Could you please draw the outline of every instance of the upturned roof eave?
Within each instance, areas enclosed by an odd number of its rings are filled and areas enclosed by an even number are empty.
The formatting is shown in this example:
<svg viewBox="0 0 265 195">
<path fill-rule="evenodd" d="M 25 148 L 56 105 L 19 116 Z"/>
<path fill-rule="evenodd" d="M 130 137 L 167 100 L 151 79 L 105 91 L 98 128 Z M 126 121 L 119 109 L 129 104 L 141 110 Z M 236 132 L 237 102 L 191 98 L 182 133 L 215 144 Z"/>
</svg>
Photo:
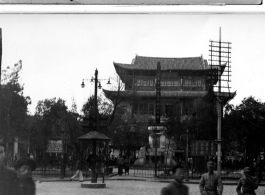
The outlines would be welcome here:
<svg viewBox="0 0 265 195">
<path fill-rule="evenodd" d="M 158 70 L 156 68 L 148 69 L 149 68 L 144 69 L 143 67 L 143 69 L 136 67 L 137 68 L 132 67 L 136 65 L 132 64 L 128 64 L 120 63 L 113 62 L 114 66 L 116 70 L 119 69 L 129 70 L 133 70 L 138 71 L 136 70 L 143 71 L 154 71 Z M 185 68 L 179 69 L 174 68 L 168 69 L 162 69 L 161 72 L 174 71 L 207 71 L 211 68 L 209 66 L 203 69 L 183 69 Z M 124 65 L 131 66 L 131 68 L 129 68 L 121 65 Z"/>
<path fill-rule="evenodd" d="M 88 133 L 77 138 L 79 140 L 110 140 L 110 138 L 109 138 L 103 134 L 95 131 L 92 131 Z"/>
<path fill-rule="evenodd" d="M 163 98 L 172 97 L 170 98 L 179 97 L 193 98 L 196 97 L 204 97 L 207 93 L 207 91 L 171 91 L 173 92 L 167 91 L 162 91 L 161 93 L 161 97 Z M 156 95 L 155 91 L 133 91 L 129 90 L 127 91 L 120 91 L 120 97 L 125 98 L 129 98 L 133 96 L 134 95 L 141 98 L 146 97 L 156 97 Z M 106 97 L 110 99 L 114 97 L 117 95 L 117 91 L 104 90 L 103 88 L 103 92 L 105 93 Z"/>
</svg>

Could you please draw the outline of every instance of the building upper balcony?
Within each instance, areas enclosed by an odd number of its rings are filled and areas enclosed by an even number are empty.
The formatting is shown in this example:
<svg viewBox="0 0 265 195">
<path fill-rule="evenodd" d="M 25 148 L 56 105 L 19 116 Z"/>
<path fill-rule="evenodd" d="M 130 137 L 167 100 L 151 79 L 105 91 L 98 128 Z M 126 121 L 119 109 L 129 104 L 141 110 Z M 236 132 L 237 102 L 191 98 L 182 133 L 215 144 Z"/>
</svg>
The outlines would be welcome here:
<svg viewBox="0 0 265 195">
<path fill-rule="evenodd" d="M 205 86 L 206 81 L 202 78 L 182 78 L 180 79 L 162 79 L 161 82 L 161 91 L 200 91 L 207 90 Z M 155 91 L 156 89 L 156 85 L 155 87 L 156 80 L 153 78 L 137 78 L 133 81 L 132 88 L 128 87 L 127 90 L 142 91 Z"/>
</svg>

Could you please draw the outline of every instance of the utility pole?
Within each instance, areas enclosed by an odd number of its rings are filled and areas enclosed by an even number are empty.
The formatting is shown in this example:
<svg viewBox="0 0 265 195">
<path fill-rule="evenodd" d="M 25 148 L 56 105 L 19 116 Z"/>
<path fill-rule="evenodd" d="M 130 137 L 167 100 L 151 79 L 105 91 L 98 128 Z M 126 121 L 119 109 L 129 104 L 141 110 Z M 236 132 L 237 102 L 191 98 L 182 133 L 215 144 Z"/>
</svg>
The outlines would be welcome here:
<svg viewBox="0 0 265 195">
<path fill-rule="evenodd" d="M 220 176 L 221 174 L 221 118 L 222 112 L 221 107 L 221 102 L 219 101 L 217 101 L 218 120 L 217 138 L 217 172 Z M 221 95 L 221 62 L 221 32 L 221 28 L 220 26 L 219 43 L 219 58 L 218 75 L 218 94 Z"/>
<path fill-rule="evenodd" d="M 95 131 L 98 131 L 98 125 L 99 127 L 98 118 L 98 108 L 97 97 L 97 93 L 98 77 L 98 71 L 96 68 L 95 73 L 95 88 L 94 103 L 94 114 L 96 121 L 96 127 Z"/>
<path fill-rule="evenodd" d="M 236 94 L 235 92 L 231 94 L 230 89 L 229 82 L 231 82 L 231 64 L 230 66 L 231 60 L 230 62 L 231 56 L 231 50 L 230 42 L 223 42 L 221 39 L 221 28 L 220 26 L 219 33 L 219 41 L 214 41 L 210 40 L 210 77 L 211 87 L 215 96 L 215 100 L 217 104 L 217 140 L 214 141 L 217 145 L 217 172 L 220 176 L 221 174 L 221 158 L 222 154 L 221 149 L 221 144 L 222 140 L 221 135 L 221 130 L 222 110 L 222 106 L 232 99 L 233 99 Z M 222 81 L 226 81 L 228 86 L 222 86 Z M 222 91 L 225 87 L 228 92 L 222 92 Z M 217 87 L 217 91 L 214 91 L 214 87 Z M 217 83 L 218 81 L 218 86 L 213 86 Z M 225 75 L 222 75 L 224 71 Z M 217 59 L 215 58 L 213 57 L 217 57 Z"/>
<path fill-rule="evenodd" d="M 156 124 L 159 125 L 160 123 L 160 106 L 161 90 L 161 86 L 160 82 L 161 78 L 161 67 L 160 62 L 158 62 L 157 67 L 157 73 L 156 90 Z M 157 177 L 157 131 L 155 131 L 155 177 Z"/>
</svg>

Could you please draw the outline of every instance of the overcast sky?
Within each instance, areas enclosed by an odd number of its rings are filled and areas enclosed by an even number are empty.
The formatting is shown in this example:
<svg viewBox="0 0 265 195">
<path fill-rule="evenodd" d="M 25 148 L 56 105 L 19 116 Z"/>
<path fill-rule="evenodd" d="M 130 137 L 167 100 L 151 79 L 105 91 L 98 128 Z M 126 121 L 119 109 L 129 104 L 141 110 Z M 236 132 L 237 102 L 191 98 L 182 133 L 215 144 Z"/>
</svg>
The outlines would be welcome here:
<svg viewBox="0 0 265 195">
<path fill-rule="evenodd" d="M 33 103 L 29 107 L 29 111 L 33 114 L 38 101 L 55 97 L 64 99 L 70 110 L 73 97 L 76 101 L 78 113 L 88 97 L 94 93 L 93 85 L 88 81 L 84 81 L 86 85 L 84 89 L 80 86 L 82 79 L 90 79 L 94 74 L 96 67 L 99 72 L 99 79 L 106 79 L 115 74 L 113 62 L 130 63 L 137 53 L 139 56 L 162 57 L 195 57 L 203 55 L 204 59 L 209 59 L 209 40 L 219 40 L 219 27 L 222 27 L 222 40 L 232 42 L 232 74 L 231 91 L 237 91 L 237 95 L 230 103 L 237 105 L 246 97 L 251 95 L 265 102 L 265 93 L 262 85 L 265 80 L 265 68 L 264 64 L 265 50 L 265 15 L 193 14 L 141 14 L 137 15 L 121 14 L 43 14 L 0 14 L 0 26 L 2 30 L 3 49 L 2 64 L 2 69 L 8 66 L 12 66 L 22 59 L 23 67 L 22 81 L 25 85 L 24 94 L 31 97 Z M 107 89 L 106 81 L 102 81 L 103 87 Z"/>
</svg>

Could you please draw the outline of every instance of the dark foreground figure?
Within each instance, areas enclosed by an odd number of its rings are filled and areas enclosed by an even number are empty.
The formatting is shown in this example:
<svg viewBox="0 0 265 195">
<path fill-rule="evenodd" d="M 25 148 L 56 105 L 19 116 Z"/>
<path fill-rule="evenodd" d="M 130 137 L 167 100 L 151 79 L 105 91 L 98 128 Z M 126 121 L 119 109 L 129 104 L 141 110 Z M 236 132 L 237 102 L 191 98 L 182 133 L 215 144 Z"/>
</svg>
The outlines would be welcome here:
<svg viewBox="0 0 265 195">
<path fill-rule="evenodd" d="M 223 191 L 223 185 L 220 176 L 214 173 L 214 163 L 211 161 L 210 160 L 207 164 L 208 173 L 203 174 L 200 181 L 199 186 L 200 191 L 202 195 L 222 195 Z"/>
<path fill-rule="evenodd" d="M 238 195 L 254 195 L 256 194 L 255 191 L 258 187 L 258 180 L 254 177 L 250 176 L 251 171 L 249 167 L 245 167 L 244 170 L 244 177 L 240 178 L 237 186 L 236 191 Z M 241 193 L 241 189 L 242 187 L 242 191 Z"/>
<path fill-rule="evenodd" d="M 174 175 L 174 181 L 172 182 L 167 186 L 161 189 L 161 195 L 187 195 L 189 194 L 189 190 L 187 186 L 182 183 L 183 179 L 185 178 L 184 175 L 184 171 L 183 167 L 178 166 L 174 166 L 172 169 L 172 171 Z"/>
<path fill-rule="evenodd" d="M 0 195 L 20 195 L 20 191 L 18 178 L 16 172 L 12 170 L 10 170 L 4 166 L 5 152 L 5 144 L 1 142 L 0 143 Z"/>
<path fill-rule="evenodd" d="M 20 194 L 23 195 L 34 195 L 36 194 L 36 190 L 35 183 L 32 178 L 32 173 L 36 168 L 36 162 L 31 158 L 27 157 L 23 157 L 17 161 L 14 166 L 14 167 L 17 172 L 18 177 L 19 181 L 20 189 Z"/>
</svg>

